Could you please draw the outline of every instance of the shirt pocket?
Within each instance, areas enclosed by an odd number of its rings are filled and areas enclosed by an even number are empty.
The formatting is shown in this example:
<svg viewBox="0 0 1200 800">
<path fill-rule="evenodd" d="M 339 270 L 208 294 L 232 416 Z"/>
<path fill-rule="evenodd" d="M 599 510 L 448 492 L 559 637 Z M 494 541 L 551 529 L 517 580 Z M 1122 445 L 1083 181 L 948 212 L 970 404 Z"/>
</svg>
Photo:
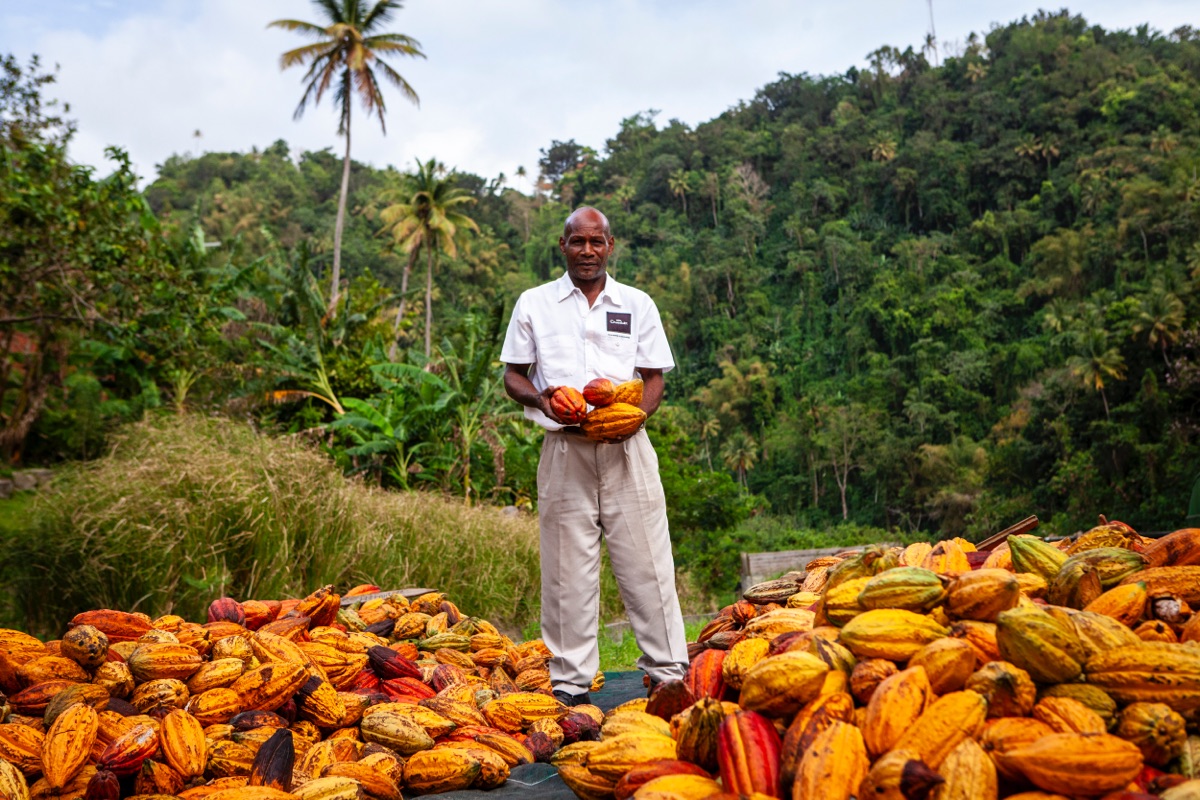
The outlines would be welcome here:
<svg viewBox="0 0 1200 800">
<path fill-rule="evenodd" d="M 578 352 L 578 338 L 571 335 L 550 335 L 539 338 L 537 344 L 538 353 L 537 357 L 539 370 L 550 385 L 572 378 L 576 372 L 579 363 Z"/>
</svg>

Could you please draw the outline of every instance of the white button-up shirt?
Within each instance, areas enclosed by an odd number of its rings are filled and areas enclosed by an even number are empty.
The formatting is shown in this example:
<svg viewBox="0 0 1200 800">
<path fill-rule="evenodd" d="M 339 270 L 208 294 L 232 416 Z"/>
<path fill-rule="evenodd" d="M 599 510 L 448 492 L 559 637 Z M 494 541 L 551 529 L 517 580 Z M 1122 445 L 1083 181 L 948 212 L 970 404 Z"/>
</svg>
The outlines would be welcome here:
<svg viewBox="0 0 1200 800">
<path fill-rule="evenodd" d="M 594 378 L 607 378 L 617 384 L 634 378 L 636 368 L 672 370 L 674 363 L 655 302 L 644 292 L 616 281 L 611 275 L 607 276 L 604 288 L 591 308 L 582 291 L 573 284 L 565 271 L 559 279 L 525 291 L 514 306 L 500 358 L 505 364 L 530 364 L 530 380 L 540 392 L 549 386 L 571 386 L 580 390 Z M 563 427 L 535 408 L 525 407 L 525 416 L 551 431 Z"/>
</svg>

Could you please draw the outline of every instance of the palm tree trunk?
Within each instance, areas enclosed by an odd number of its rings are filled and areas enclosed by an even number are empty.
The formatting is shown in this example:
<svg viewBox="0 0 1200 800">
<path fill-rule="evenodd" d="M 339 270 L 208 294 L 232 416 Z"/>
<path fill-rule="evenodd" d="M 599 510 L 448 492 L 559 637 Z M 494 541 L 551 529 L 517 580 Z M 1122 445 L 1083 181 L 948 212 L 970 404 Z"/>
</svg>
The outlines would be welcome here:
<svg viewBox="0 0 1200 800">
<path fill-rule="evenodd" d="M 425 298 L 425 354 L 427 361 L 431 355 L 431 333 L 432 311 L 432 275 L 436 248 L 432 246 L 428 246 L 427 271 L 426 289 Z"/>
<path fill-rule="evenodd" d="M 410 254 L 402 275 L 402 280 L 399 305 L 394 325 L 393 341 L 389 351 L 389 360 L 394 361 L 398 345 L 400 326 L 405 312 L 408 287 L 411 270 L 419 253 L 419 245 Z"/>
<path fill-rule="evenodd" d="M 333 262 L 331 284 L 329 314 L 331 318 L 335 316 L 339 297 L 341 246 L 350 172 L 350 155 L 351 141 L 350 118 L 350 99 L 346 100 L 345 122 L 345 129 L 346 145 L 337 213 L 335 225 Z"/>
</svg>

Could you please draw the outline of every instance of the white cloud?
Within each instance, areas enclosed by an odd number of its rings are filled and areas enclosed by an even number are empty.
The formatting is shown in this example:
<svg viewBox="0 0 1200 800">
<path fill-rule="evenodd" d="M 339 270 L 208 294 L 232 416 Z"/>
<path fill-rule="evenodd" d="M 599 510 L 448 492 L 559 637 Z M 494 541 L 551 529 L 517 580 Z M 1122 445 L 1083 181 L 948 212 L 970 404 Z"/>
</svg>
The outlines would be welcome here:
<svg viewBox="0 0 1200 800">
<path fill-rule="evenodd" d="M 928 8 L 923 1 L 844 0 L 840 4 L 771 0 L 732 3 L 709 0 L 621 0 L 584 4 L 567 0 L 409 0 L 390 27 L 419 39 L 429 59 L 402 59 L 392 62 L 421 95 L 420 110 L 390 90 L 387 137 L 356 108 L 353 124 L 354 157 L 378 165 L 410 166 L 415 158 L 435 157 L 451 166 L 489 176 L 521 166 L 535 172 L 538 150 L 554 139 L 572 139 L 598 148 L 617 131 L 620 119 L 650 108 L 661 109 L 660 123 L 676 117 L 693 126 L 746 99 L 780 72 L 833 74 L 864 63 L 866 54 L 883 44 L 920 47 L 928 27 Z M 71 153 L 79 161 L 103 166 L 103 147 L 112 144 L 128 149 L 141 175 L 153 178 L 154 166 L 175 152 L 261 148 L 282 137 L 297 150 L 343 147 L 328 98 L 294 123 L 291 115 L 302 93 L 301 70 L 279 71 L 278 54 L 303 42 L 295 33 L 265 28 L 271 20 L 284 17 L 318 20 L 312 4 L 291 0 L 185 0 L 109 2 L 78 0 L 46 0 L 0 9 L 0 52 L 41 53 L 44 63 L 62 66 L 54 95 L 69 101 L 80 128 Z M 1024 0 L 961 0 L 934 3 L 939 41 L 952 41 L 1035 12 L 1042 3 Z M 1095 0 L 1075 4 L 1073 11 L 1106 28 L 1131 28 L 1143 22 L 1166 32 L 1194 18 L 1194 0 L 1156 0 L 1135 4 Z"/>
</svg>

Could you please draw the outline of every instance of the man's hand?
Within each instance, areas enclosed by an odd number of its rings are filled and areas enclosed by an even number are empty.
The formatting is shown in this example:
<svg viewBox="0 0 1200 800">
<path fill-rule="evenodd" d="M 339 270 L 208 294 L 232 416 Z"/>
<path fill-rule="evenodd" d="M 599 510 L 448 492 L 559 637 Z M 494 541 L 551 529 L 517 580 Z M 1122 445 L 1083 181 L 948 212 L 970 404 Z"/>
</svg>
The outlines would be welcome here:
<svg viewBox="0 0 1200 800">
<path fill-rule="evenodd" d="M 539 393 L 527 376 L 532 365 L 514 364 L 508 364 L 504 376 L 504 385 L 506 391 L 512 399 L 525 406 L 535 408 L 539 410 L 552 420 L 561 425 L 573 424 L 564 420 L 554 413 L 551 407 L 550 399 L 559 386 L 550 386 Z"/>
</svg>

